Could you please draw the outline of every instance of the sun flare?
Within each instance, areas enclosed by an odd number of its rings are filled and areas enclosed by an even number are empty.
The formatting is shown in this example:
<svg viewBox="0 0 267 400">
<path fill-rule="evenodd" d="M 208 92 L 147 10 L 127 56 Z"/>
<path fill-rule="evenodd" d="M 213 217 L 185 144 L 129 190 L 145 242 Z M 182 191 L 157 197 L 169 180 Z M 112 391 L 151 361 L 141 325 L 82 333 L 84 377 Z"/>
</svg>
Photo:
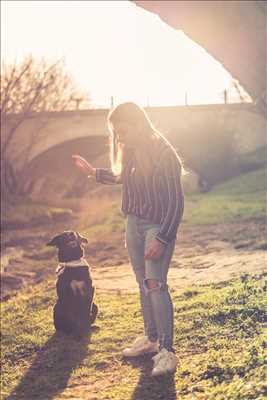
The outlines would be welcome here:
<svg viewBox="0 0 267 400">
<path fill-rule="evenodd" d="M 1 58 L 7 60 L 20 59 L 31 52 L 34 56 L 55 59 L 64 57 L 67 69 L 71 72 L 80 86 L 88 92 L 95 106 L 109 106 L 112 97 L 115 103 L 127 100 L 135 101 L 142 105 L 165 105 L 207 103 L 223 102 L 223 91 L 230 87 L 232 80 L 231 75 L 203 49 L 191 40 L 181 31 L 176 31 L 163 22 L 159 17 L 138 7 L 129 1 L 92 1 L 88 2 L 78 1 L 40 1 L 36 2 L 26 1 L 2 1 L 1 6 Z"/>
</svg>

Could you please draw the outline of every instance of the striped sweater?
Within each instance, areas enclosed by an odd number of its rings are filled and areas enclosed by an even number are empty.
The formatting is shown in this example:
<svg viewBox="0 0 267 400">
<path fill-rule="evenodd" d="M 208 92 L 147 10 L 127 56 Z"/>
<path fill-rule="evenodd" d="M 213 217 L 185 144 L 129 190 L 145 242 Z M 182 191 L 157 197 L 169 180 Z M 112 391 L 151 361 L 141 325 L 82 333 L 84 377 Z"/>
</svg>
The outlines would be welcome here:
<svg viewBox="0 0 267 400">
<path fill-rule="evenodd" d="M 154 167 L 150 176 L 144 176 L 140 170 L 134 156 L 130 158 L 125 166 L 121 175 L 115 175 L 111 169 L 96 168 L 96 181 L 105 184 L 122 184 L 122 211 L 125 215 L 132 214 L 153 223 L 162 225 L 156 239 L 166 244 L 173 240 L 176 236 L 178 228 L 182 218 L 184 207 L 184 197 L 181 182 L 181 165 L 176 153 L 173 149 L 164 143 L 161 147 L 158 160 Z"/>
</svg>

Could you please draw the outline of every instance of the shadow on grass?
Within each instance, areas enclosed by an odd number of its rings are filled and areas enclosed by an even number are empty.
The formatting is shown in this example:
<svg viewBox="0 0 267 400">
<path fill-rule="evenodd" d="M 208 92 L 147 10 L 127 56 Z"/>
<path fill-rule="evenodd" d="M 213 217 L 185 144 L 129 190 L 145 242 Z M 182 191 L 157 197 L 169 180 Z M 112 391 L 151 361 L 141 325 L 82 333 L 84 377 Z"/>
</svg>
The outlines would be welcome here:
<svg viewBox="0 0 267 400">
<path fill-rule="evenodd" d="M 139 357 L 135 359 L 128 359 L 124 362 L 131 364 L 135 368 L 140 369 L 140 375 L 139 380 L 136 386 L 132 395 L 131 400 L 173 400 L 177 399 L 175 383 L 174 374 L 170 374 L 163 376 L 156 377 L 152 377 L 151 374 L 153 366 L 153 362 L 151 356 L 147 355 L 148 356 Z"/>
<path fill-rule="evenodd" d="M 5 400 L 28 400 L 32 399 L 37 400 L 52 400 L 55 396 L 64 391 L 68 383 L 70 376 L 75 368 L 81 363 L 84 358 L 88 356 L 88 345 L 90 342 L 90 335 L 81 339 L 76 339 L 70 336 L 65 336 L 59 333 L 55 333 L 38 352 L 31 365 L 19 383 L 12 392 Z"/>
</svg>

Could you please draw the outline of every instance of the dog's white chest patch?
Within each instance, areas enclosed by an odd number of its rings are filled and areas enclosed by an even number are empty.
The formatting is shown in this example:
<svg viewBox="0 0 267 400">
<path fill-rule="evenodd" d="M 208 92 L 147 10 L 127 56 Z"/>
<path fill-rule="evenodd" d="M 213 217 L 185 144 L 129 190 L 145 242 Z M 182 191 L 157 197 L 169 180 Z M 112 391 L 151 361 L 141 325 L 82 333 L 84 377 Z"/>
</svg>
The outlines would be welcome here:
<svg viewBox="0 0 267 400">
<path fill-rule="evenodd" d="M 80 293 L 81 296 L 85 296 L 86 294 L 86 286 L 84 281 L 78 280 L 72 280 L 70 283 L 71 288 L 75 295 L 79 293 Z"/>
</svg>

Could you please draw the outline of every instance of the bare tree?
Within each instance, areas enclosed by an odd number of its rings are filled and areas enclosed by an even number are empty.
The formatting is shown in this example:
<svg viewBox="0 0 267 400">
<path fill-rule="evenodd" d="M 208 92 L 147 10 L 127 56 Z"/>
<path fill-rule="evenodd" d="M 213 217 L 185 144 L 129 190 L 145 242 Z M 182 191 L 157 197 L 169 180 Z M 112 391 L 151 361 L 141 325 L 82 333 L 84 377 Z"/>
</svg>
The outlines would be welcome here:
<svg viewBox="0 0 267 400">
<path fill-rule="evenodd" d="M 64 70 L 64 61 L 60 60 L 54 63 L 49 63 L 44 59 L 39 60 L 35 59 L 30 55 L 25 58 L 23 62 L 19 63 L 8 64 L 2 63 L 1 68 L 1 128 L 1 170 L 2 189 L 7 195 L 18 194 L 24 194 L 25 186 L 21 184 L 22 180 L 23 171 L 28 161 L 31 150 L 38 141 L 42 129 L 46 123 L 45 119 L 42 120 L 40 127 L 33 132 L 30 141 L 28 145 L 18 157 L 23 157 L 23 162 L 18 169 L 15 165 L 14 159 L 10 156 L 12 153 L 12 146 L 18 132 L 18 128 L 27 120 L 32 117 L 36 112 L 61 111 L 68 109 L 72 109 L 77 107 L 77 99 L 81 102 L 86 100 L 86 95 L 79 90 L 74 82 L 73 78 Z"/>
</svg>

